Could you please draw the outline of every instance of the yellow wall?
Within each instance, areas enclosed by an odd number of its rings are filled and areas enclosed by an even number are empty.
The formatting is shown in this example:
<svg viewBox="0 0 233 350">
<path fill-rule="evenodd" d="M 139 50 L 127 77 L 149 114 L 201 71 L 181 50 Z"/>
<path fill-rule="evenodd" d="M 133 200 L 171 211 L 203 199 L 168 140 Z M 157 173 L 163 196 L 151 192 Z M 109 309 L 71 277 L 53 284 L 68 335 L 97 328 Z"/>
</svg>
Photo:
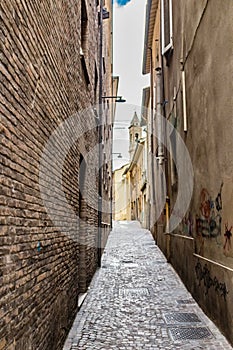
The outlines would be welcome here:
<svg viewBox="0 0 233 350">
<path fill-rule="evenodd" d="M 126 169 L 128 166 L 128 164 L 121 167 L 121 168 L 114 171 L 114 214 L 113 216 L 114 220 L 130 220 L 129 213 L 129 208 L 126 207 L 129 206 L 128 189 L 128 183 L 127 176 L 123 174 Z"/>
</svg>

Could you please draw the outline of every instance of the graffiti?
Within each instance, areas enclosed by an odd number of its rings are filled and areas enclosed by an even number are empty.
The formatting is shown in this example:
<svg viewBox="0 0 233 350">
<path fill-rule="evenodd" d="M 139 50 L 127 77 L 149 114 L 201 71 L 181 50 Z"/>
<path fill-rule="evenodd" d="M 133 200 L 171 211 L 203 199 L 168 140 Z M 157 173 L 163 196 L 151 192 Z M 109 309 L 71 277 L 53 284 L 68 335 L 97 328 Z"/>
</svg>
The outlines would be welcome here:
<svg viewBox="0 0 233 350">
<path fill-rule="evenodd" d="M 224 247 L 223 247 L 226 252 L 228 252 L 231 248 L 231 240 L 232 234 L 231 229 L 232 231 L 232 225 L 229 229 L 228 226 L 228 224 L 225 224 L 225 235 L 224 233 L 225 240 Z"/>
<path fill-rule="evenodd" d="M 212 278 L 209 270 L 206 263 L 204 267 L 203 268 L 200 262 L 201 261 L 198 261 L 195 267 L 196 275 L 199 282 L 199 286 L 201 286 L 201 282 L 203 279 L 205 290 L 205 295 L 207 295 L 210 288 L 214 288 L 216 292 L 220 293 L 220 296 L 224 298 L 225 301 L 226 299 L 226 297 L 229 292 L 227 289 L 226 284 L 224 283 L 219 282 L 216 276 L 213 278 Z"/>
<path fill-rule="evenodd" d="M 215 201 L 216 205 L 217 212 L 218 211 L 222 210 L 222 200 L 221 195 L 223 184 L 222 182 L 220 189 L 220 190 L 217 196 Z"/>
<path fill-rule="evenodd" d="M 189 212 L 184 218 L 182 222 L 182 229 L 183 233 L 187 234 L 185 235 L 193 236 L 193 230 L 194 224 L 191 212 Z"/>
<path fill-rule="evenodd" d="M 173 215 L 182 219 L 181 224 L 181 229 L 182 233 L 191 236 L 193 236 L 194 221 L 192 215 L 192 213 L 190 212 L 184 216 L 183 217 L 182 213 L 177 210 L 172 209 L 172 215 Z"/>
<path fill-rule="evenodd" d="M 215 200 L 212 199 L 206 189 L 202 189 L 200 196 L 200 213 L 196 219 L 196 231 L 198 236 L 213 238 L 215 238 L 221 235 L 221 230 L 222 216 L 221 218 L 222 202 L 221 193 L 223 184 L 221 184 L 220 190 Z"/>
</svg>

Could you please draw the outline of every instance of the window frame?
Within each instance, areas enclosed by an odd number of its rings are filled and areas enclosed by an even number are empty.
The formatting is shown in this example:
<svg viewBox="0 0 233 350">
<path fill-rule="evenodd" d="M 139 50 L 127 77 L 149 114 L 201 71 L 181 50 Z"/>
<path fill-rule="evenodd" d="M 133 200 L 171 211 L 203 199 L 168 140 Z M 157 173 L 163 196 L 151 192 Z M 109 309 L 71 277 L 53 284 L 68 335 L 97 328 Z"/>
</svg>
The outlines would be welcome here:
<svg viewBox="0 0 233 350">
<path fill-rule="evenodd" d="M 89 42 L 89 33 L 88 14 L 86 0 L 81 0 L 81 35 L 80 52 L 80 56 L 82 68 L 86 84 L 87 84 L 88 87 L 90 84 L 90 80 L 88 64 L 89 62 L 88 58 Z"/>
<path fill-rule="evenodd" d="M 87 54 L 88 50 L 88 14 L 87 9 L 86 0 L 81 0 L 81 41 L 80 50 L 80 54 L 83 55 Z"/>
<path fill-rule="evenodd" d="M 173 11 L 172 4 L 173 6 L 172 0 L 168 0 L 169 2 L 169 30 L 170 40 L 168 45 L 166 47 L 165 44 L 165 21 L 164 14 L 165 16 L 164 7 L 164 1 L 166 0 L 161 0 L 161 30 L 162 48 L 162 55 L 166 55 L 165 54 L 173 49 Z"/>
</svg>

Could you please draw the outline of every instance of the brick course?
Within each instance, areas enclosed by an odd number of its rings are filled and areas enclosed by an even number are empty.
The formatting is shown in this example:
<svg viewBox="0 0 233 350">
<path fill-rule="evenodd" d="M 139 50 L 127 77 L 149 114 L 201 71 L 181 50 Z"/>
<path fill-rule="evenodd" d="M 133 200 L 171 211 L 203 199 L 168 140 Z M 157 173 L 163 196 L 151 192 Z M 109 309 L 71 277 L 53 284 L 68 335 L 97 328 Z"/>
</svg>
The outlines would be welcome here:
<svg viewBox="0 0 233 350">
<path fill-rule="evenodd" d="M 73 0 L 29 0 L 13 1 L 2 0 L 0 6 L 1 19 L 0 32 L 1 41 L 0 90 L 0 135 L 1 139 L 0 168 L 1 177 L 0 190 L 0 349 L 24 349 L 48 350 L 61 348 L 77 309 L 78 294 L 86 289 L 93 275 L 97 265 L 97 210 L 86 204 L 82 209 L 84 218 L 81 227 L 67 217 L 67 213 L 63 211 L 62 203 L 58 201 L 56 209 L 60 214 L 61 223 L 68 234 L 59 231 L 48 216 L 41 197 L 39 185 L 39 169 L 42 152 L 49 137 L 61 122 L 90 105 L 95 99 L 95 64 L 98 68 L 98 35 L 97 10 L 95 2 L 87 2 L 89 39 L 86 60 L 90 83 L 87 87 L 80 58 L 81 26 L 81 2 Z M 77 215 L 81 210 L 79 206 L 79 164 L 80 154 L 92 149 L 98 142 L 97 130 L 87 118 L 79 123 L 85 130 L 92 129 L 72 147 L 66 158 L 63 169 L 63 187 L 66 198 Z M 85 189 L 85 196 L 97 203 L 97 193 L 94 183 L 98 183 L 95 173 L 87 170 Z M 58 190 L 52 183 L 51 198 L 55 197 Z M 72 236 L 79 235 L 79 242 L 73 241 Z M 97 164 L 97 154 L 93 154 L 93 163 Z M 56 173 L 61 165 L 57 163 Z"/>
</svg>

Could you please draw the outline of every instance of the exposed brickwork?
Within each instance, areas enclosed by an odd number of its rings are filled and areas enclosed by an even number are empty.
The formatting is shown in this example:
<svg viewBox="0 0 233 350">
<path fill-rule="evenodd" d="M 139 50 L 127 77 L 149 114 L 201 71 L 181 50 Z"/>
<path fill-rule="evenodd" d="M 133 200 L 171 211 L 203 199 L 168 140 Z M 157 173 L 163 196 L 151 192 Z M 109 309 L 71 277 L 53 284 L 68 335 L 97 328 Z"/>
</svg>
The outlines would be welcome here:
<svg viewBox="0 0 233 350">
<path fill-rule="evenodd" d="M 59 231 L 48 216 L 41 197 L 39 185 L 39 168 L 42 151 L 50 135 L 63 120 L 89 106 L 96 99 L 95 82 L 95 66 L 98 66 L 98 19 L 95 1 L 87 1 L 89 41 L 86 48 L 85 61 L 90 82 L 87 86 L 80 57 L 81 33 L 81 2 L 74 0 L 14 0 L 10 1 L 2 0 L 0 6 L 1 19 L 0 32 L 1 43 L 0 88 L 1 143 L 0 166 L 1 179 L 0 186 L 0 344 L 0 349 L 35 350 L 45 350 L 60 349 L 77 310 L 78 293 L 86 289 L 97 266 L 97 252 L 96 248 L 97 234 L 97 210 L 86 204 L 80 207 L 79 178 L 79 167 L 80 153 L 86 153 L 99 142 L 96 128 L 89 132 L 73 146 L 66 158 L 63 169 L 63 185 L 66 199 L 77 214 L 82 212 L 83 223 L 79 225 L 68 217 L 59 201 L 56 209 L 60 214 L 61 223 L 69 234 L 67 235 Z M 94 184 L 98 183 L 95 172 L 87 170 L 84 196 L 97 204 L 97 192 Z M 89 130 L 89 119 L 79 120 L 85 130 Z M 51 198 L 56 195 L 57 188 L 51 186 Z M 72 235 L 79 235 L 79 243 L 71 239 Z M 93 162 L 97 162 L 97 154 L 93 154 Z M 58 163 L 56 171 L 62 165 Z"/>
</svg>

